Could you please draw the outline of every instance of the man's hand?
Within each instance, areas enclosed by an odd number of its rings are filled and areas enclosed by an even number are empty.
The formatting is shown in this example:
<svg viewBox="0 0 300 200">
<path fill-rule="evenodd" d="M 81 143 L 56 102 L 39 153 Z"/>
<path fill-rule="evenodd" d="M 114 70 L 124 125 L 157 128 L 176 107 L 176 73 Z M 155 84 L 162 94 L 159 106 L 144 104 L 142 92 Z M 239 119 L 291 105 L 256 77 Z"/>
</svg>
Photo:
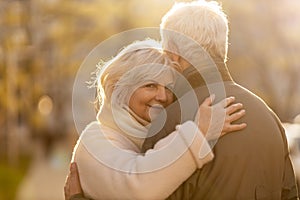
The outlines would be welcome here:
<svg viewBox="0 0 300 200">
<path fill-rule="evenodd" d="M 229 97 L 225 99 L 214 105 L 212 105 L 215 97 L 214 95 L 209 96 L 211 97 L 206 98 L 199 108 L 196 118 L 196 122 L 198 122 L 198 126 L 201 131 L 206 137 L 208 140 L 215 139 L 224 135 L 230 132 L 237 131 L 242 129 L 246 127 L 246 123 L 234 124 L 230 124 L 239 119 L 245 115 L 245 110 L 242 110 L 243 106 L 241 103 L 237 103 L 233 104 L 235 97 Z"/>
<path fill-rule="evenodd" d="M 64 187 L 65 199 L 65 200 L 69 200 L 71 197 L 72 196 L 76 194 L 83 194 L 80 182 L 79 175 L 76 163 L 74 161 L 70 166 L 70 171 L 67 177 L 67 179 Z"/>
</svg>

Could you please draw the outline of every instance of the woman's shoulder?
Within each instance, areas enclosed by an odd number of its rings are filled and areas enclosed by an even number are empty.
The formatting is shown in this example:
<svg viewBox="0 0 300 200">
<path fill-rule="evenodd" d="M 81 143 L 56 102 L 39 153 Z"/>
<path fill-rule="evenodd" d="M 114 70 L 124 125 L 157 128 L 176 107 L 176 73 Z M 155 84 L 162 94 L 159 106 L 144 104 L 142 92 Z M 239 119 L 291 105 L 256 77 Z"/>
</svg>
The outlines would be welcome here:
<svg viewBox="0 0 300 200">
<path fill-rule="evenodd" d="M 116 132 L 116 131 L 108 127 L 103 125 L 97 121 L 91 121 L 82 132 L 80 136 L 80 139 L 88 137 L 93 137 L 98 136 L 100 137 L 108 134 L 115 134 Z"/>
<path fill-rule="evenodd" d="M 89 145 L 90 146 L 94 145 L 98 147 L 104 143 L 107 143 L 108 141 L 112 144 L 118 146 L 122 148 L 129 146 L 132 146 L 130 145 L 131 141 L 117 130 L 108 126 L 106 126 L 102 124 L 97 121 L 92 121 L 94 122 L 89 123 L 84 130 L 80 136 L 79 141 Z"/>
<path fill-rule="evenodd" d="M 111 155 L 118 155 L 125 150 L 133 151 L 136 152 L 140 150 L 134 145 L 131 141 L 116 130 L 108 126 L 106 126 L 96 121 L 89 123 L 82 133 L 74 149 L 75 154 L 76 154 L 78 159 L 81 158 L 91 157 L 94 161 L 100 160 L 102 161 L 107 159 L 106 156 L 108 151 L 110 153 L 110 157 L 114 157 Z"/>
<path fill-rule="evenodd" d="M 95 130 L 99 130 L 101 126 L 101 124 L 97 121 L 93 121 L 89 123 L 85 128 L 82 133 L 83 134 L 87 132 L 94 131 Z"/>
</svg>

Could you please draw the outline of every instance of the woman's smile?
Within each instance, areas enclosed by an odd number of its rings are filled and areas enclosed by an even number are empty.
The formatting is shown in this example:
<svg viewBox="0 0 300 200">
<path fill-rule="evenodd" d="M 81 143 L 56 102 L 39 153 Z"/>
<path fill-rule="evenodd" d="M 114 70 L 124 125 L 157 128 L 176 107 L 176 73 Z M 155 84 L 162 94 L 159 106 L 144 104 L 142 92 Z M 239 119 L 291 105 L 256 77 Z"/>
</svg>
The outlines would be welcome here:
<svg viewBox="0 0 300 200">
<path fill-rule="evenodd" d="M 151 122 L 163 109 L 165 107 L 171 104 L 174 100 L 172 91 L 171 91 L 164 85 L 168 85 L 173 81 L 172 77 L 164 77 L 164 81 L 160 81 L 160 83 L 156 82 L 153 82 L 145 84 L 135 90 L 130 98 L 129 102 L 129 106 L 132 111 L 139 117 L 148 122 Z"/>
</svg>

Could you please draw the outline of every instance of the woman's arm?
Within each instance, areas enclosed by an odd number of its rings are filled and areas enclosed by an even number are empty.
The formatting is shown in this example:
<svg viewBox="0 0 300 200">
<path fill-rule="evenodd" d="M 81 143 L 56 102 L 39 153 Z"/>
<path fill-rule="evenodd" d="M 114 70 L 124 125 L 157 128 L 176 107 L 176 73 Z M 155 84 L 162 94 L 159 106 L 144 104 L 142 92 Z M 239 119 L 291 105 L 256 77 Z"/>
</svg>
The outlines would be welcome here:
<svg viewBox="0 0 300 200">
<path fill-rule="evenodd" d="M 77 162 L 81 179 L 82 188 L 89 198 L 98 199 L 165 199 L 196 170 L 212 159 L 213 155 L 208 144 L 203 136 L 199 131 L 195 123 L 189 121 L 177 127 L 177 129 L 172 134 L 158 142 L 152 150 L 148 151 L 143 155 L 127 148 L 123 139 L 116 137 L 116 135 L 110 134 L 109 143 L 114 143 L 109 148 L 107 145 L 107 138 L 101 137 L 101 134 L 96 134 L 95 127 L 91 127 L 91 131 L 87 130 L 78 144 L 75 154 L 74 160 Z M 205 150 L 206 155 L 200 157 L 199 152 Z M 94 145 L 98 145 L 98 150 L 95 150 Z"/>
<path fill-rule="evenodd" d="M 229 97 L 213 105 L 214 99 L 214 94 L 204 100 L 199 107 L 197 112 L 194 107 L 189 104 L 191 104 L 189 100 L 193 99 L 192 92 L 183 97 L 180 102 L 178 101 L 175 102 L 167 108 L 167 118 L 166 122 L 163 114 L 158 116 L 151 125 L 148 136 L 143 143 L 142 152 L 146 152 L 147 150 L 152 149 L 157 142 L 161 139 L 165 137 L 174 130 L 175 125 L 187 120 L 191 120 L 195 118 L 195 123 L 197 123 L 201 131 L 206 134 L 207 140 L 212 140 L 231 132 L 240 130 L 246 127 L 245 123 L 233 123 L 245 115 L 245 110 L 242 111 L 243 105 L 239 103 L 234 103 L 235 99 L 234 97 Z"/>
<path fill-rule="evenodd" d="M 133 156 L 134 157 L 126 155 L 121 157 L 127 161 L 120 161 L 119 155 L 114 156 L 110 156 L 112 160 L 119 161 L 119 166 L 123 162 L 123 166 L 129 166 L 129 167 L 127 172 L 131 172 L 131 176 L 126 176 L 116 169 L 109 169 L 106 173 L 117 177 L 116 180 L 121 183 L 126 182 L 126 186 L 119 186 L 130 191 L 126 193 L 134 196 L 128 197 L 129 198 L 138 198 L 137 194 L 142 192 L 141 198 L 151 198 L 153 194 L 165 196 L 168 191 L 172 191 L 176 189 L 176 186 L 185 180 L 197 168 L 201 168 L 203 164 L 210 160 L 212 156 L 210 149 L 208 145 L 202 145 L 201 141 L 205 141 L 204 143 L 207 144 L 202 134 L 198 132 L 199 139 L 189 133 L 193 133 L 198 128 L 191 122 L 177 127 L 176 131 L 156 144 L 154 148 L 146 152 L 145 157 L 135 152 Z M 241 127 L 229 124 L 234 120 L 241 117 L 243 113 L 236 114 L 232 115 L 236 110 L 241 109 L 241 105 L 234 104 L 229 106 L 234 100 L 233 98 L 229 98 L 218 104 L 217 103 L 216 108 L 221 107 L 226 107 L 225 110 L 226 116 L 225 123 L 224 128 L 228 128 L 231 130 L 242 128 Z M 82 166 L 84 166 L 88 163 L 97 163 L 97 166 L 91 166 L 85 167 L 91 169 L 104 167 L 97 158 L 90 161 L 84 161 Z M 206 107 L 210 106 L 213 99 L 209 98 L 200 107 L 201 111 L 205 111 Z M 174 174 L 173 167 L 181 172 L 182 171 L 187 172 L 182 174 L 182 176 L 175 176 L 178 180 L 173 180 Z M 185 151 L 182 157 L 180 157 L 180 146 L 184 146 Z M 174 139 L 175 135 L 178 141 L 181 141 L 181 145 L 174 145 Z M 114 187 L 115 191 L 118 191 L 118 183 L 109 183 Z M 89 153 L 85 148 L 82 153 L 76 153 L 80 155 Z M 87 183 L 89 183 L 88 179 L 89 174 L 85 174 L 83 179 L 87 179 Z M 105 190 L 102 194 L 107 193 L 108 198 L 110 194 L 109 190 Z M 86 188 L 90 191 L 86 193 L 93 193 L 93 189 L 90 190 L 90 185 Z M 186 169 L 182 166 L 180 166 L 183 163 L 188 165 Z M 203 121 L 199 121 L 199 124 L 207 123 Z M 194 127 L 194 131 L 186 127 Z M 180 159 L 174 163 L 174 158 Z M 86 170 L 82 170 L 81 175 L 86 172 Z M 146 173 L 135 173 L 139 171 L 142 172 L 148 172 Z M 153 198 L 161 198 L 158 196 L 153 196 Z M 168 164 L 173 160 L 172 165 Z M 166 163 L 161 163 L 163 159 Z M 164 178 L 166 178 L 167 182 L 164 182 Z M 102 183 L 107 183 L 103 179 Z M 95 188 L 95 191 L 101 192 L 100 191 Z M 158 191 L 162 189 L 162 194 Z M 150 194 L 146 194 L 148 190 Z M 186 158 L 189 158 L 187 163 Z M 92 156 L 88 155 L 87 158 Z M 123 146 L 120 143 L 119 146 Z M 211 106 L 209 109 L 212 110 Z M 102 173 L 100 169 L 100 174 Z"/>
</svg>

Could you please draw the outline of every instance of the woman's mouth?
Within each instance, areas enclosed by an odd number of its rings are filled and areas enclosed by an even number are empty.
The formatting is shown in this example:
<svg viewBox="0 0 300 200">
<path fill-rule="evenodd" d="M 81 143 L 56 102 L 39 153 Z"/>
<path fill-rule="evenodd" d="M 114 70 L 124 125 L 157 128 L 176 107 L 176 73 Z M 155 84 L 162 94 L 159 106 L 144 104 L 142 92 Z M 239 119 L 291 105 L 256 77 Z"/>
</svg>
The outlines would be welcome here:
<svg viewBox="0 0 300 200">
<path fill-rule="evenodd" d="M 150 107 L 149 109 L 149 113 L 151 120 L 151 121 L 157 117 L 164 109 L 165 108 L 161 105 L 159 104 L 156 104 L 148 106 Z"/>
</svg>

